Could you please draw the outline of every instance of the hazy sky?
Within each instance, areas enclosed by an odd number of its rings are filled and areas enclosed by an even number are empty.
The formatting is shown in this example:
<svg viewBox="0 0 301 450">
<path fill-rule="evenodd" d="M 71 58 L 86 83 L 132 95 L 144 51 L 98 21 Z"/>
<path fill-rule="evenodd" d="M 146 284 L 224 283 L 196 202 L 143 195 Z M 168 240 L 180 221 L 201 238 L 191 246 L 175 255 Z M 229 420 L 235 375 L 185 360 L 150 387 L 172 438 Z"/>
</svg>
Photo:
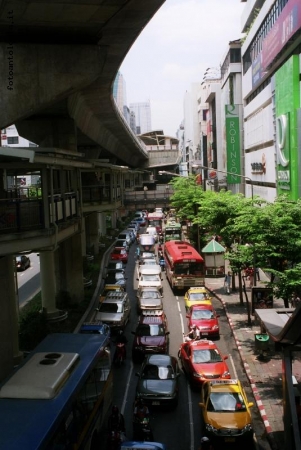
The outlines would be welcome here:
<svg viewBox="0 0 301 450">
<path fill-rule="evenodd" d="M 242 37 L 240 23 L 244 4 L 239 0 L 167 0 L 140 35 L 125 59 L 120 69 L 125 79 L 127 92 L 127 103 L 140 102 L 150 100 L 152 116 L 152 129 L 163 129 L 165 134 L 174 136 L 183 118 L 183 102 L 185 91 L 190 91 L 191 82 L 202 82 L 205 70 L 209 67 L 218 67 L 227 51 L 229 41 L 233 41 Z"/>
</svg>

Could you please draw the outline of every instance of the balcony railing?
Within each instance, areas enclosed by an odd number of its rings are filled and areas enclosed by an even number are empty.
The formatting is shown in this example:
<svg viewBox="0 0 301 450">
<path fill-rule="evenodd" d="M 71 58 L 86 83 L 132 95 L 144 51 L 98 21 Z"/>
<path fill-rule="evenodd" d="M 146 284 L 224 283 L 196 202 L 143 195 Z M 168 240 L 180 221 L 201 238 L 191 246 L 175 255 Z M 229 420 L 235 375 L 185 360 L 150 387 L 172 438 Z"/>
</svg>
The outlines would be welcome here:
<svg viewBox="0 0 301 450">
<path fill-rule="evenodd" d="M 24 194 L 24 187 L 17 192 L 17 189 L 7 192 L 7 199 L 0 199 L 0 233 L 11 233 L 29 231 L 39 229 L 44 229 L 47 225 L 45 222 L 45 214 L 43 208 L 43 201 L 41 197 L 41 189 L 39 192 L 39 196 L 28 198 Z M 49 213 L 50 221 L 58 224 L 69 220 L 78 215 L 78 202 L 76 192 L 69 192 L 62 194 L 57 194 L 53 196 L 53 203 L 51 196 L 48 196 Z"/>
</svg>

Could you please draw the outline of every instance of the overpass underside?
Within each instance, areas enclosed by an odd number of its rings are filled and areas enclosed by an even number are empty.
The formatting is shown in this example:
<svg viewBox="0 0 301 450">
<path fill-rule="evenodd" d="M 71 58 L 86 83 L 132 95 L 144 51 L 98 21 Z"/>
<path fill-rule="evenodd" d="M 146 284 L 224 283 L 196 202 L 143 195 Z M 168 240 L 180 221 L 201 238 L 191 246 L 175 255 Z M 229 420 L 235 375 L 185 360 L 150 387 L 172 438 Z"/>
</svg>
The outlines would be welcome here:
<svg viewBox="0 0 301 450">
<path fill-rule="evenodd" d="M 56 292 L 60 288 L 70 291 L 78 302 L 83 292 L 83 257 L 86 251 L 86 237 L 97 243 L 100 222 L 105 220 L 106 212 L 118 209 L 123 203 L 124 170 L 141 168 L 149 162 L 146 149 L 132 133 L 115 105 L 112 93 L 113 82 L 120 66 L 130 48 L 143 29 L 165 0 L 102 0 L 95 2 L 80 0 L 53 1 L 45 0 L 2 0 L 0 7 L 0 129 L 16 123 L 19 134 L 39 146 L 39 155 L 32 155 L 33 149 L 20 149 L 16 157 L 1 148 L 1 183 L 0 252 L 1 304 L 2 320 L 0 330 L 0 381 L 10 372 L 19 357 L 17 295 L 13 255 L 19 251 L 40 249 L 42 302 L 48 314 L 60 314 L 56 307 Z M 40 171 L 41 185 L 36 192 L 36 196 L 10 198 L 6 181 L 11 169 L 16 177 L 34 170 Z"/>
</svg>

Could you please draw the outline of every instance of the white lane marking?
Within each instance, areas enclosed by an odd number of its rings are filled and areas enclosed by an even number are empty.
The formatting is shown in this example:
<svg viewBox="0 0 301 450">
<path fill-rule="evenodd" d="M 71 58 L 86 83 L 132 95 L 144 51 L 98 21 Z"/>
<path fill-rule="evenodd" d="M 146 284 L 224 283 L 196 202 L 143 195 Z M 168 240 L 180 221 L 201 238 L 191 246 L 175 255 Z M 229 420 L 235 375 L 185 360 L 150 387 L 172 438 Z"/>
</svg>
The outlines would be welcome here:
<svg viewBox="0 0 301 450">
<path fill-rule="evenodd" d="M 191 392 L 190 388 L 189 383 L 187 383 L 188 403 L 189 414 L 190 432 L 190 450 L 194 450 L 194 431 L 193 418 L 192 405 Z M 181 307 L 178 296 L 176 296 L 178 309 L 180 318 L 182 331 L 182 336 L 184 333 L 184 325 L 183 316 L 181 311 Z M 184 342 L 184 337 L 183 340 Z"/>
<path fill-rule="evenodd" d="M 188 400 L 189 410 L 189 414 L 190 432 L 190 450 L 194 450 L 194 427 L 193 422 L 192 405 L 191 392 L 189 384 L 187 384 Z"/>
<path fill-rule="evenodd" d="M 124 395 L 121 409 L 121 413 L 124 414 L 125 408 L 125 406 L 127 402 L 127 398 L 130 385 L 131 375 L 132 377 L 133 368 L 134 366 L 132 361 L 131 360 L 131 365 L 129 373 L 127 378 L 127 382 L 125 391 Z"/>
<path fill-rule="evenodd" d="M 231 363 L 234 375 L 234 378 L 237 379 L 238 379 L 237 371 L 236 370 L 233 359 L 231 354 L 229 354 L 229 358 Z"/>
</svg>

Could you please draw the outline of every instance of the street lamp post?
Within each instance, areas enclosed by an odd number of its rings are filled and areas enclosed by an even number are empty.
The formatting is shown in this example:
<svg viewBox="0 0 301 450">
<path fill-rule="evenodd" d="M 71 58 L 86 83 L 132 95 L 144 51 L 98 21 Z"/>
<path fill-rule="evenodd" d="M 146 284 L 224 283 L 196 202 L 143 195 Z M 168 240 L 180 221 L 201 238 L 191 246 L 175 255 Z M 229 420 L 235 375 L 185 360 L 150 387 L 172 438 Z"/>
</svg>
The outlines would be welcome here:
<svg viewBox="0 0 301 450">
<path fill-rule="evenodd" d="M 239 174 L 232 172 L 225 171 L 218 169 L 214 169 L 206 166 L 200 165 L 193 165 L 194 168 L 198 168 L 208 170 L 213 170 L 216 172 L 223 173 L 227 175 L 231 175 L 239 177 L 246 180 L 249 180 L 251 188 L 251 193 L 252 201 L 254 196 L 253 189 L 253 183 L 252 179 L 244 175 Z"/>
</svg>

